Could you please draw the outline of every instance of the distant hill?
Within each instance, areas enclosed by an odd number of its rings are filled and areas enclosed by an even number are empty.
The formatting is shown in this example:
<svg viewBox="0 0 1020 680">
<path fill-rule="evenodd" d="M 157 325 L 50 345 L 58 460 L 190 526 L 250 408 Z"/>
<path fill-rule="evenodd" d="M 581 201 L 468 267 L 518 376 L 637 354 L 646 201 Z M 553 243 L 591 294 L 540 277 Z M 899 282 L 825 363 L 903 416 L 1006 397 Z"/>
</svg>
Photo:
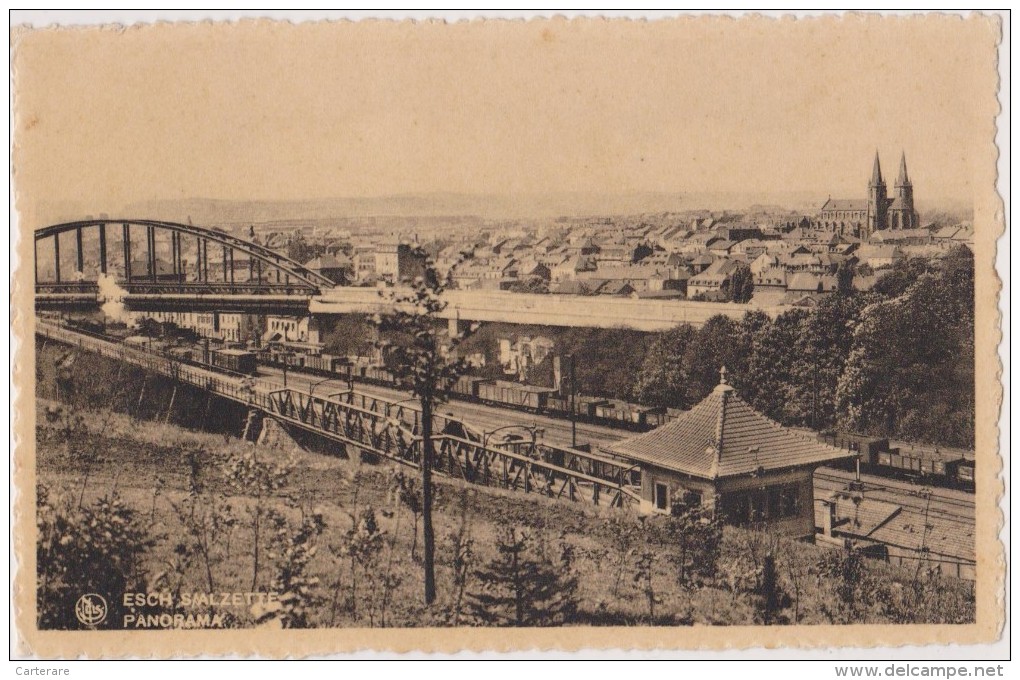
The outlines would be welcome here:
<svg viewBox="0 0 1020 680">
<path fill-rule="evenodd" d="M 186 219 L 188 215 L 196 222 L 274 221 L 300 219 L 316 220 L 340 217 L 359 217 L 378 216 L 415 217 L 474 216 L 486 218 L 508 218 L 611 215 L 674 212 L 702 208 L 716 210 L 745 208 L 756 203 L 770 202 L 792 208 L 820 204 L 818 197 L 808 193 L 792 193 L 782 196 L 743 195 L 734 193 L 706 193 L 688 194 L 660 192 L 617 193 L 607 194 L 574 192 L 566 193 L 503 195 L 479 195 L 448 193 L 317 199 L 294 201 L 239 201 L 202 198 L 146 201 L 127 206 L 131 213 L 160 214 L 165 219 Z"/>
<path fill-rule="evenodd" d="M 511 218 L 539 218 L 603 216 L 679 212 L 701 209 L 714 211 L 764 208 L 803 211 L 815 211 L 824 201 L 824 196 L 811 192 L 785 192 L 771 195 L 729 192 L 670 193 L 666 192 L 604 193 L 553 193 L 509 195 L 443 193 L 276 201 L 272 200 L 239 200 L 208 198 L 156 199 L 120 205 L 100 205 L 93 201 L 63 202 L 56 204 L 41 203 L 38 215 L 44 223 L 103 216 L 160 219 L 185 222 L 190 218 L 195 224 L 225 224 L 251 222 L 325 221 L 341 218 L 376 217 L 411 217 L 434 218 L 442 217 Z M 936 207 L 921 203 L 922 212 Z M 944 206 L 955 211 L 959 206 Z"/>
</svg>

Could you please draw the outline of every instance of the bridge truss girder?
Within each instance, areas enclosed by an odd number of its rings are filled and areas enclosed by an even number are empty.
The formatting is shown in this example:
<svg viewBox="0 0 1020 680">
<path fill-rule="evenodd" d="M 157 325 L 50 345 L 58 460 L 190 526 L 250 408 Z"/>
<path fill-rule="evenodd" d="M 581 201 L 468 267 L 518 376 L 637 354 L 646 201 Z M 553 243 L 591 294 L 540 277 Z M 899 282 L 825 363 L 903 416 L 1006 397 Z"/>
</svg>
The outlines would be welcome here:
<svg viewBox="0 0 1020 680">
<path fill-rule="evenodd" d="M 38 289 L 47 292 L 46 285 L 60 286 L 68 283 L 61 274 L 61 234 L 73 233 L 75 237 L 76 268 L 79 279 L 84 273 L 83 231 L 90 228 L 98 229 L 99 274 L 109 274 L 107 227 L 121 225 L 122 233 L 121 243 L 124 278 L 120 285 L 129 292 L 135 287 L 174 286 L 177 290 L 192 289 L 199 292 L 216 285 L 243 287 L 255 280 L 251 292 L 258 294 L 271 292 L 276 285 L 288 290 L 300 290 L 307 295 L 317 294 L 321 288 L 334 286 L 332 281 L 282 254 L 260 244 L 238 238 L 221 231 L 166 221 L 127 219 L 104 219 L 63 223 L 38 229 L 35 233 L 35 281 Z M 47 239 L 52 239 L 54 256 L 54 283 L 39 282 L 38 244 Z M 145 231 L 146 272 L 138 276 L 131 270 L 134 260 L 131 227 L 142 227 Z M 156 252 L 156 231 L 170 231 L 170 279 L 158 271 Z M 196 260 L 193 266 L 194 281 L 187 281 L 182 251 L 182 241 L 185 236 L 195 237 Z M 209 243 L 220 246 L 222 253 L 222 282 L 214 281 L 209 266 Z M 249 275 L 247 283 L 235 281 L 235 251 L 248 256 Z M 277 271 L 277 281 L 265 280 L 263 267 Z"/>
</svg>

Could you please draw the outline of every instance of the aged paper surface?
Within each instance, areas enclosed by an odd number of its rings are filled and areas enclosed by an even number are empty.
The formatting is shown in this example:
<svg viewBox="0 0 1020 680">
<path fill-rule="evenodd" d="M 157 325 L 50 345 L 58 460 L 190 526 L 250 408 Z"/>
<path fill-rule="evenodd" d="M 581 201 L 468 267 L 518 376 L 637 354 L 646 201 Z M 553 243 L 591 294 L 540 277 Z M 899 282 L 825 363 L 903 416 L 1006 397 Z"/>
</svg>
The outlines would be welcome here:
<svg viewBox="0 0 1020 680">
<path fill-rule="evenodd" d="M 844 17 L 840 18 L 411 22 L 234 22 L 13 31 L 14 177 L 19 246 L 12 309 L 17 337 L 15 603 L 22 650 L 40 657 L 219 655 L 297 656 L 352 650 L 674 649 L 962 644 L 994 640 L 1003 622 L 1004 554 L 998 539 L 999 284 L 992 262 L 1004 219 L 995 189 L 999 22 L 987 16 Z M 428 337 L 441 337 L 441 364 L 464 359 L 449 403 L 436 403 L 433 439 L 423 432 L 420 402 L 395 381 L 422 379 L 386 320 L 423 266 L 419 246 L 452 275 Z M 418 461 L 434 455 L 435 603 L 423 604 L 429 550 Z M 846 323 L 845 334 L 826 333 L 822 313 Z M 973 308 L 951 301 L 973 286 Z"/>
</svg>

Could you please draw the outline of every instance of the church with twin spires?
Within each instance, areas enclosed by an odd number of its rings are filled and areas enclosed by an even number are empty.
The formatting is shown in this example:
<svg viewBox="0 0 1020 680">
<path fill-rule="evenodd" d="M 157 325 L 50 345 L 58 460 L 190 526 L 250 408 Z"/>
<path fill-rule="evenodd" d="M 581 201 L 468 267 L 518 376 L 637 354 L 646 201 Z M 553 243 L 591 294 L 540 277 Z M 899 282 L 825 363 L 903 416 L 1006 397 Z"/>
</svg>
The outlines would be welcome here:
<svg viewBox="0 0 1020 680">
<path fill-rule="evenodd" d="M 828 199 L 813 222 L 816 228 L 865 239 L 877 231 L 888 229 L 914 229 L 920 227 L 918 213 L 914 210 L 913 189 L 907 170 L 905 154 L 901 154 L 900 169 L 893 188 L 893 195 L 889 195 L 886 182 L 882 174 L 878 152 L 876 151 L 871 179 L 869 183 L 867 199 Z"/>
</svg>

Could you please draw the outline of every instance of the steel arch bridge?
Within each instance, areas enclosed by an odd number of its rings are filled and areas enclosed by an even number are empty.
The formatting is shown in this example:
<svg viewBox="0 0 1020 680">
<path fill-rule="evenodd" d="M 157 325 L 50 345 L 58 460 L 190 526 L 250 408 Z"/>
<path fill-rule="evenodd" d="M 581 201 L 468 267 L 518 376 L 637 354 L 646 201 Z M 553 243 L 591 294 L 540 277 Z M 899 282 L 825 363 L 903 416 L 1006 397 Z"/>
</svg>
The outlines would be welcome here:
<svg viewBox="0 0 1020 680">
<path fill-rule="evenodd" d="M 99 298 L 101 277 L 112 276 L 127 299 L 157 304 L 160 299 L 225 300 L 258 297 L 288 299 L 307 299 L 336 284 L 329 279 L 276 251 L 253 241 L 238 238 L 222 230 L 172 222 L 142 219 L 98 219 L 63 223 L 36 229 L 34 241 L 34 275 L 37 306 L 57 306 L 95 303 Z M 62 237 L 73 236 L 71 248 L 62 250 Z"/>
</svg>

